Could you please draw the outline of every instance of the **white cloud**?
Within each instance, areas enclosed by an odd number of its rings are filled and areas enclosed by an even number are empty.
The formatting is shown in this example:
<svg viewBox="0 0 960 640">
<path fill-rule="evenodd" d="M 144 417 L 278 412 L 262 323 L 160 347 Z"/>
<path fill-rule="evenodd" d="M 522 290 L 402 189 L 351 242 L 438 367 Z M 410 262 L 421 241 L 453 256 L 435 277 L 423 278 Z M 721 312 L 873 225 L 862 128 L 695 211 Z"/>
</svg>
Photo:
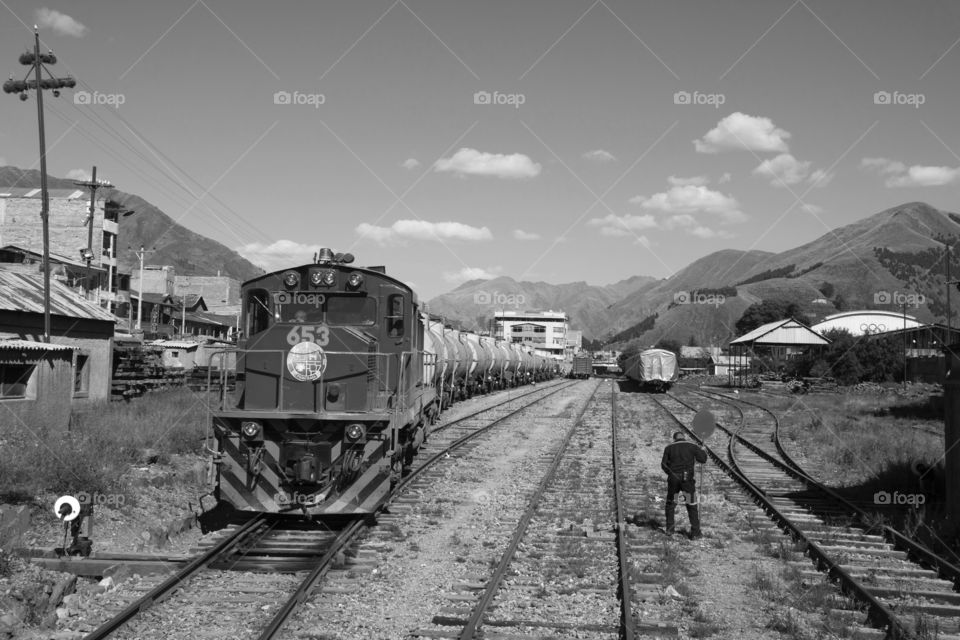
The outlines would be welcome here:
<svg viewBox="0 0 960 640">
<path fill-rule="evenodd" d="M 597 149 L 586 152 L 582 156 L 583 158 L 590 161 L 601 163 L 611 162 L 616 160 L 615 156 L 609 152 L 601 149 Z"/>
<path fill-rule="evenodd" d="M 658 226 L 655 216 L 649 214 L 639 215 L 627 214 L 629 215 L 619 216 L 612 213 L 602 218 L 596 218 L 590 219 L 587 223 L 588 226 L 600 227 L 600 235 L 616 237 L 635 235 L 635 232 L 646 229 L 655 228 Z"/>
<path fill-rule="evenodd" d="M 492 239 L 492 234 L 487 227 L 474 227 L 458 222 L 432 222 L 420 220 L 398 220 L 388 227 L 384 227 L 363 223 L 357 226 L 355 230 L 362 238 L 370 239 L 380 244 L 385 244 L 393 240 L 451 240 L 482 241 Z"/>
<path fill-rule="evenodd" d="M 787 152 L 770 159 L 765 160 L 753 170 L 753 174 L 768 178 L 773 186 L 778 187 L 797 184 L 804 181 L 810 173 L 812 161 L 800 161 Z"/>
<path fill-rule="evenodd" d="M 701 185 L 672 186 L 668 191 L 657 193 L 650 197 L 636 196 L 630 199 L 631 203 L 637 204 L 648 210 L 671 214 L 689 214 L 704 213 L 717 216 L 724 222 L 729 223 L 742 222 L 748 217 L 741 211 L 738 201 L 734 198 Z"/>
<path fill-rule="evenodd" d="M 829 173 L 825 170 L 821 169 L 817 169 L 811 173 L 808 180 L 810 184 L 816 187 L 824 187 L 831 182 L 835 174 Z"/>
<path fill-rule="evenodd" d="M 43 7 L 35 11 L 35 18 L 39 27 L 48 28 L 52 29 L 57 35 L 67 35 L 77 37 L 83 37 L 87 31 L 87 27 L 82 24 L 70 16 L 54 10 Z"/>
<path fill-rule="evenodd" d="M 457 284 L 472 280 L 481 279 L 488 280 L 498 277 L 499 273 L 502 269 L 501 267 L 493 267 L 488 269 L 477 267 L 465 267 L 455 272 L 443 272 L 443 279 L 448 282 Z"/>
<path fill-rule="evenodd" d="M 731 173 L 727 172 L 723 174 L 722 174 L 720 178 L 718 179 L 717 184 L 724 184 L 731 181 L 732 177 Z"/>
<path fill-rule="evenodd" d="M 536 177 L 541 172 L 541 165 L 532 161 L 529 157 L 523 154 L 496 154 L 483 152 L 469 148 L 462 148 L 449 158 L 442 158 L 434 164 L 434 170 L 438 172 L 452 172 L 459 175 L 484 175 L 510 179 L 531 178 Z"/>
<path fill-rule="evenodd" d="M 269 272 L 279 270 L 292 265 L 310 263 L 317 249 L 317 245 L 308 245 L 288 240 L 279 240 L 269 244 L 256 242 L 237 247 L 237 252 L 252 263 L 265 269 Z"/>
<path fill-rule="evenodd" d="M 518 240 L 537 240 L 541 238 L 540 234 L 535 233 L 527 232 L 521 229 L 515 229 L 513 232 L 513 237 Z"/>
<path fill-rule="evenodd" d="M 422 165 L 420 162 L 414 158 L 411 157 L 402 162 L 400 166 L 409 170 L 412 170 Z"/>
<path fill-rule="evenodd" d="M 788 152 L 787 140 L 791 137 L 790 133 L 775 126 L 769 118 L 752 116 L 739 112 L 735 112 L 719 121 L 717 125 L 700 139 L 694 141 L 696 151 L 702 153 L 715 153 L 731 150 L 750 150 L 762 152 Z"/>
<path fill-rule="evenodd" d="M 885 187 L 913 187 L 942 186 L 960 181 L 960 167 L 934 166 L 914 165 L 907 167 L 904 163 L 884 158 L 863 158 L 861 162 L 861 168 L 877 171 L 881 175 L 885 176 Z"/>
<path fill-rule="evenodd" d="M 70 180 L 83 181 L 87 181 L 91 180 L 92 176 L 87 170 L 83 169 L 72 169 L 67 172 L 65 177 Z"/>
<path fill-rule="evenodd" d="M 671 185 L 676 186 L 694 185 L 699 186 L 705 185 L 709 183 L 709 179 L 705 176 L 697 176 L 685 178 L 676 177 L 672 175 L 668 177 L 668 181 Z"/>
</svg>

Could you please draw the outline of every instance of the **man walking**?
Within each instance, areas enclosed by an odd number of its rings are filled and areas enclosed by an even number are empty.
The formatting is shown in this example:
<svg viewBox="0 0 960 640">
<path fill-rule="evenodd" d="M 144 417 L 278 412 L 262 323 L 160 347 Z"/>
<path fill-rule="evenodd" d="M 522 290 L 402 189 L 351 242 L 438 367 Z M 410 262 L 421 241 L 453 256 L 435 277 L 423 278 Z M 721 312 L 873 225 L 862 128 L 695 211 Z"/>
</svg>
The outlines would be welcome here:
<svg viewBox="0 0 960 640">
<path fill-rule="evenodd" d="M 660 468 L 668 475 L 668 486 L 665 516 L 665 526 L 667 534 L 673 534 L 677 493 L 684 493 L 686 507 L 690 524 L 690 539 L 702 538 L 699 516 L 694 473 L 696 462 L 705 463 L 707 459 L 706 452 L 699 446 L 686 440 L 684 433 L 679 431 L 674 433 L 672 443 L 665 447 Z"/>
</svg>

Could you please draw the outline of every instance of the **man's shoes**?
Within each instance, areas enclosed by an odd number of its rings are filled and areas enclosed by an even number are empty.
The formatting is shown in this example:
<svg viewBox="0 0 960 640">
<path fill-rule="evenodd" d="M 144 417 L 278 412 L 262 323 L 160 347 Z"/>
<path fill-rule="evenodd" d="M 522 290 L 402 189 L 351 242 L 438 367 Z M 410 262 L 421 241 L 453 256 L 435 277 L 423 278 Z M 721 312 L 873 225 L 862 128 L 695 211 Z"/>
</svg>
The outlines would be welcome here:
<svg viewBox="0 0 960 640">
<path fill-rule="evenodd" d="M 670 536 L 674 535 L 675 531 L 674 527 L 666 527 L 664 531 L 667 536 Z"/>
<path fill-rule="evenodd" d="M 696 540 L 704 538 L 702 532 L 698 531 L 692 531 L 689 536 L 690 541 L 691 540 Z"/>
</svg>

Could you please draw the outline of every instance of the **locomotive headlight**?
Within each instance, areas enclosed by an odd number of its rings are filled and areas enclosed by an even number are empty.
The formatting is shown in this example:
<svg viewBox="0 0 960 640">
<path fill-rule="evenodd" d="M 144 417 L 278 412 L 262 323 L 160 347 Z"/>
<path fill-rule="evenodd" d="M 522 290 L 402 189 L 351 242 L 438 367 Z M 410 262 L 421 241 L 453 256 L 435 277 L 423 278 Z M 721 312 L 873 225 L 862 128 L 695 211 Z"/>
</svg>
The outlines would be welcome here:
<svg viewBox="0 0 960 640">
<path fill-rule="evenodd" d="M 323 272 L 315 270 L 310 271 L 310 283 L 314 286 L 320 286 L 322 283 Z"/>
<path fill-rule="evenodd" d="M 357 441 L 361 439 L 365 434 L 365 429 L 363 425 L 358 423 L 354 423 L 347 426 L 345 434 L 348 439 L 352 441 Z"/>
<path fill-rule="evenodd" d="M 349 274 L 348 278 L 347 283 L 349 287 L 355 289 L 359 287 L 363 282 L 363 274 L 356 272 Z"/>
<path fill-rule="evenodd" d="M 241 430 L 244 436 L 251 439 L 257 438 L 261 433 L 261 426 L 258 422 L 252 421 L 245 421 L 241 423 Z"/>
<path fill-rule="evenodd" d="M 325 271 L 322 275 L 322 283 L 326 286 L 333 286 L 336 281 L 336 271 Z"/>
<path fill-rule="evenodd" d="M 298 273 L 294 271 L 289 271 L 284 274 L 283 279 L 284 284 L 289 288 L 297 287 L 300 281 L 300 277 Z"/>
</svg>

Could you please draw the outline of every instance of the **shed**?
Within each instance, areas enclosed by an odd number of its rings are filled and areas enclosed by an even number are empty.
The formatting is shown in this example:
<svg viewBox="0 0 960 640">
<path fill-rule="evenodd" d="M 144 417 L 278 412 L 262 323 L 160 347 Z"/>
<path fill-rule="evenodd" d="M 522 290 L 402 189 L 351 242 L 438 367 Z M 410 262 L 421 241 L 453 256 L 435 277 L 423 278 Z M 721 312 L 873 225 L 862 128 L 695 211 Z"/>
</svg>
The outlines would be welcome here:
<svg viewBox="0 0 960 640">
<path fill-rule="evenodd" d="M 193 370 L 195 366 L 195 359 L 199 345 L 195 342 L 164 340 L 159 340 L 151 343 L 162 348 L 162 366 L 167 369 L 171 369 L 187 371 Z"/>
<path fill-rule="evenodd" d="M 71 348 L 74 383 L 71 399 L 109 399 L 112 371 L 112 353 L 115 317 L 106 310 L 81 298 L 61 282 L 50 281 L 50 318 L 51 330 L 50 343 Z M 39 274 L 0 268 L 0 339 L 16 339 L 40 342 L 43 335 L 44 313 L 43 276 Z M 42 402 L 57 402 L 52 397 L 38 399 Z"/>
<path fill-rule="evenodd" d="M 71 400 L 77 385 L 73 367 L 74 349 L 68 346 L 18 339 L 0 340 L 0 413 L 5 414 L 0 424 L 15 428 L 21 426 L 33 430 L 45 427 L 57 430 L 67 430 L 71 413 Z M 4 436 L 4 428 L 0 425 L 0 437 Z"/>
<path fill-rule="evenodd" d="M 742 336 L 730 342 L 730 354 L 745 365 L 747 358 L 763 355 L 778 360 L 786 359 L 812 348 L 819 348 L 829 344 L 830 340 L 792 317 L 762 325 Z M 745 366 L 737 365 L 728 374 L 732 383 L 742 384 L 747 370 Z M 735 372 L 737 380 L 732 380 Z"/>
</svg>

